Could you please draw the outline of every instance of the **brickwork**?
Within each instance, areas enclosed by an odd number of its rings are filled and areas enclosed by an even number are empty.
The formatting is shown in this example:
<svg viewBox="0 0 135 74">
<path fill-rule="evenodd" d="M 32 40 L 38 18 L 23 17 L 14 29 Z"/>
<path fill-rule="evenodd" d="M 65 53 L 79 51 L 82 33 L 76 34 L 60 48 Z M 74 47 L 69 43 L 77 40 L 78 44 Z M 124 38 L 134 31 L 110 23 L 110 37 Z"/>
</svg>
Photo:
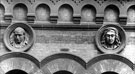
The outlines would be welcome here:
<svg viewBox="0 0 135 74">
<path fill-rule="evenodd" d="M 135 0 L 0 0 L 0 57 L 0 68 L 1 74 L 5 74 L 11 70 L 17 69 L 22 70 L 28 73 L 35 74 L 53 74 L 59 71 L 68 71 L 74 74 L 100 74 L 108 71 L 112 71 L 121 74 L 134 74 L 134 70 L 135 58 L 134 59 L 135 53 Z M 98 31 L 102 26 L 107 24 L 113 24 L 118 25 L 124 29 L 126 36 L 126 44 L 122 51 L 118 53 L 112 54 L 108 54 L 101 52 L 99 48 L 96 45 L 95 38 Z M 16 23 L 23 23 L 30 26 L 33 30 L 35 35 L 34 42 L 30 48 L 26 51 L 16 52 L 9 49 L 7 47 L 4 43 L 4 35 L 10 25 L 14 25 Z"/>
</svg>

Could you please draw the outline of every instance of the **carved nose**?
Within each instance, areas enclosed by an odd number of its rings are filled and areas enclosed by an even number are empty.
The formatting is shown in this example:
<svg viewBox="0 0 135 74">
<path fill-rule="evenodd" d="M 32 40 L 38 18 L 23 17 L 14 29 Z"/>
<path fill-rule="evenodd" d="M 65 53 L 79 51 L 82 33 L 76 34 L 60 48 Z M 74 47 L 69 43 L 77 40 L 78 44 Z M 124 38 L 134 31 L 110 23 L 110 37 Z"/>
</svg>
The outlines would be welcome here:
<svg viewBox="0 0 135 74">
<path fill-rule="evenodd" d="M 18 35 L 17 38 L 19 38 Z"/>
<path fill-rule="evenodd" d="M 19 39 L 19 36 L 17 34 L 17 39 Z"/>
<path fill-rule="evenodd" d="M 111 36 L 109 36 L 109 39 L 111 39 Z"/>
</svg>

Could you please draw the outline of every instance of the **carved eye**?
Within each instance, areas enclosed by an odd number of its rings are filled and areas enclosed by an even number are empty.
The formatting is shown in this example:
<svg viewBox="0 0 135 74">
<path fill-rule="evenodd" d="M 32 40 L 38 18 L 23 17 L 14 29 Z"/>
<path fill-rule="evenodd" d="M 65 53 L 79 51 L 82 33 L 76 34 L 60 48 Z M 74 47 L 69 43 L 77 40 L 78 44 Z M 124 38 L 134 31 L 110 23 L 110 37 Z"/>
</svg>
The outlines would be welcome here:
<svg viewBox="0 0 135 74">
<path fill-rule="evenodd" d="M 116 35 L 112 34 L 111 37 L 114 37 Z"/>
</svg>

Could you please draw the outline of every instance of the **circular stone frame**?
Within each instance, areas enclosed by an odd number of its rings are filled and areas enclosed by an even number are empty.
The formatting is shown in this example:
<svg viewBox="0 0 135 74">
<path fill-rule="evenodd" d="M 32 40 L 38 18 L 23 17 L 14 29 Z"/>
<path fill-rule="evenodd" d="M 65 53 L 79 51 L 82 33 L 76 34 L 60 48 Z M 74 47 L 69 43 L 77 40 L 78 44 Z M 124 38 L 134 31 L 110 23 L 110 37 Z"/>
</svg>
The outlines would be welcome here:
<svg viewBox="0 0 135 74">
<path fill-rule="evenodd" d="M 34 29 L 33 31 L 32 27 L 24 23 L 14 23 L 9 26 L 8 27 L 5 32 L 4 34 L 4 38 L 2 39 L 4 39 L 4 43 L 6 47 L 10 50 L 14 52 L 21 52 L 26 51 L 34 44 L 35 36 Z M 9 39 L 10 35 L 14 30 L 14 29 L 18 27 L 22 27 L 26 32 L 29 36 L 28 46 L 27 44 L 25 47 L 19 48 L 19 49 L 14 47 L 10 44 L 10 40 Z"/>
<path fill-rule="evenodd" d="M 125 30 L 118 24 L 114 25 L 116 24 L 106 24 L 108 25 L 103 25 L 97 32 L 95 38 L 96 45 L 101 52 L 108 54 L 113 54 L 118 53 L 123 50 L 126 44 L 126 37 Z M 118 35 L 120 35 L 120 40 L 121 42 L 120 46 L 113 50 L 108 50 L 102 46 L 101 41 L 102 40 L 100 40 L 103 33 L 106 28 L 108 28 L 109 27 L 113 27 L 117 29 L 118 31 Z"/>
</svg>

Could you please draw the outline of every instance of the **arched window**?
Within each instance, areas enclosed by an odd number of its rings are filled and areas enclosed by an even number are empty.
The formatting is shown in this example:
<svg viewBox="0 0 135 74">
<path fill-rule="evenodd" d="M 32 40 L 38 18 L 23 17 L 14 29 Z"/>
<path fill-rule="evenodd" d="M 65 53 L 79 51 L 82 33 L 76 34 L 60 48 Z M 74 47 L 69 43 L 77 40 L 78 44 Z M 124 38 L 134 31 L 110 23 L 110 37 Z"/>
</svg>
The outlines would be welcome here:
<svg viewBox="0 0 135 74">
<path fill-rule="evenodd" d="M 84 22 L 95 22 L 96 12 L 95 6 L 94 8 L 92 5 L 86 5 L 82 8 L 81 13 L 81 21 Z"/>
<path fill-rule="evenodd" d="M 66 4 L 65 4 L 61 6 L 60 7 L 58 13 L 58 18 L 60 22 L 71 22 L 73 17 L 73 9 L 70 5 Z"/>
<path fill-rule="evenodd" d="M 50 15 L 50 9 L 48 5 L 45 4 L 41 4 L 37 6 L 36 11 L 36 19 L 40 21 L 49 21 Z"/>
<path fill-rule="evenodd" d="M 118 7 L 117 7 L 114 5 L 110 5 L 106 7 L 104 13 L 104 22 L 118 22 L 119 20 L 119 11 Z"/>
<path fill-rule="evenodd" d="M 14 19 L 18 20 L 22 20 L 20 21 L 24 20 L 22 21 L 26 20 L 27 16 L 28 10 L 26 6 L 26 5 L 20 3 L 20 4 L 15 5 L 13 9 L 13 15 Z"/>
<path fill-rule="evenodd" d="M 127 12 L 127 23 L 135 23 L 135 5 L 131 6 L 130 6 Z"/>
<path fill-rule="evenodd" d="M 3 21 L 4 17 L 5 9 L 3 5 L 1 3 L 0 6 L 0 22 Z"/>
</svg>

